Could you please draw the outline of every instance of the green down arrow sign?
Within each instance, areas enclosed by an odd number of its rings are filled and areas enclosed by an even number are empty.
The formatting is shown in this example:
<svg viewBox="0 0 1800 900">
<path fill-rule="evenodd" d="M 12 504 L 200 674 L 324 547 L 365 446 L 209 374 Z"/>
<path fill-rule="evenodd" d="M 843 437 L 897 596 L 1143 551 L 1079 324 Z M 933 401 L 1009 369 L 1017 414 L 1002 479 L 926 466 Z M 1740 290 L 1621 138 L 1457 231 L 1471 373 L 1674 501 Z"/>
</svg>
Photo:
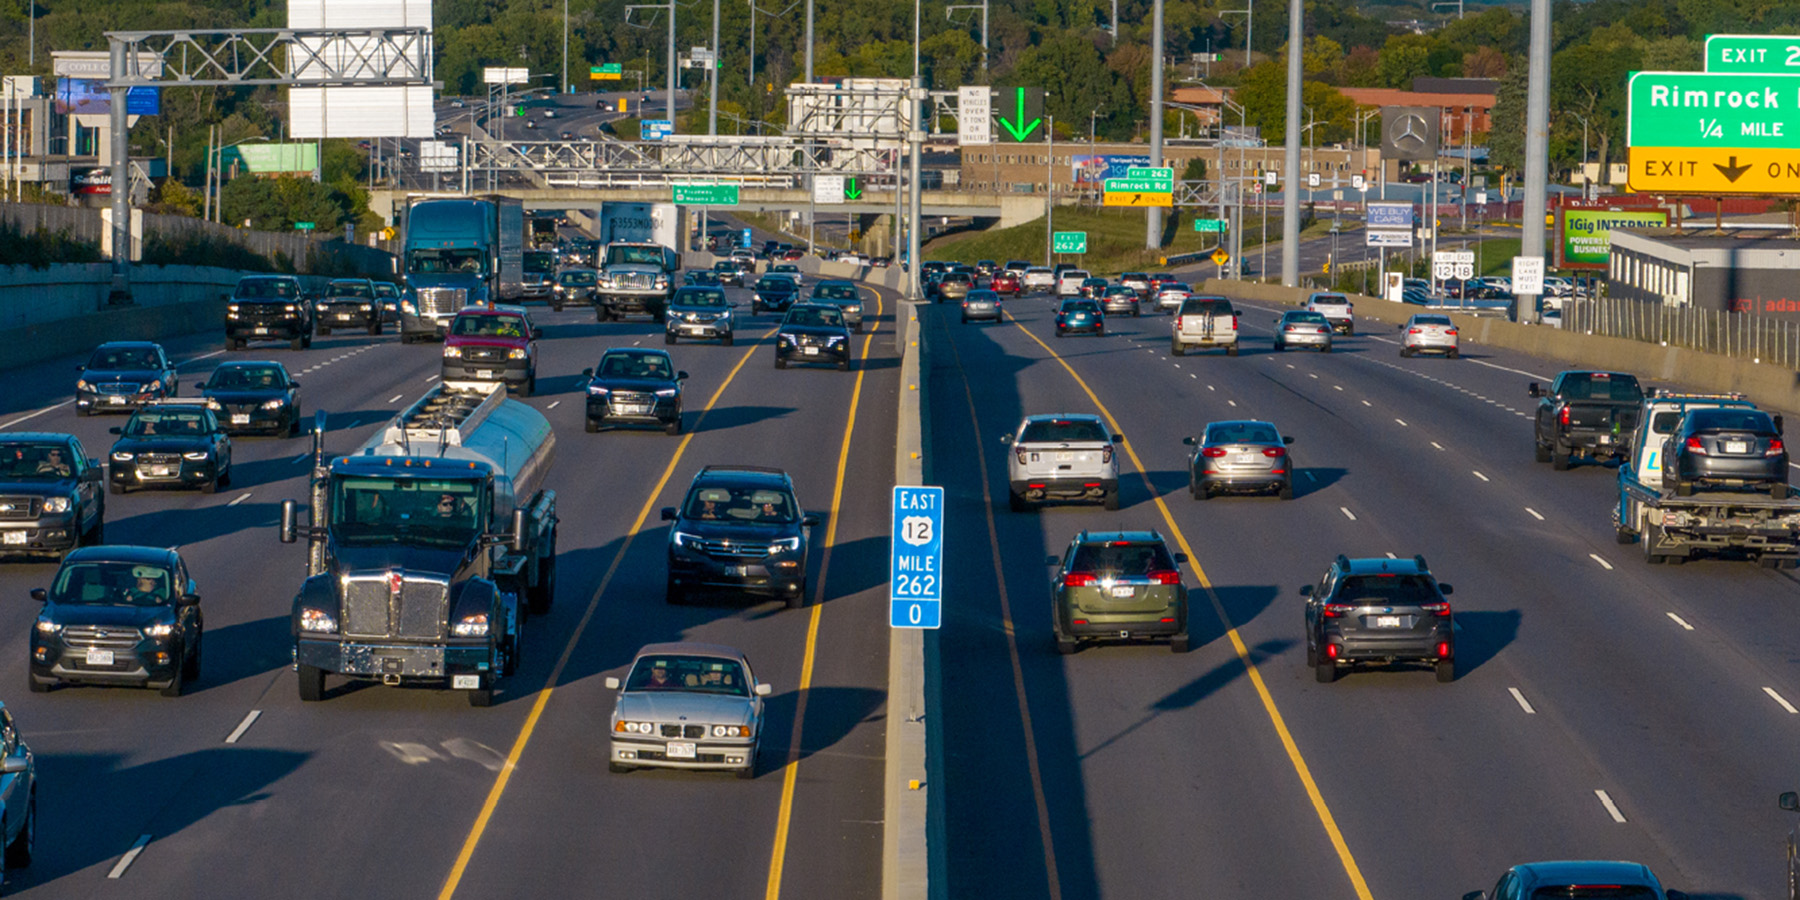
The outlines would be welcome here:
<svg viewBox="0 0 1800 900">
<path fill-rule="evenodd" d="M 1041 88 L 1022 88 L 1015 88 L 1015 117 L 1010 122 L 1003 114 L 997 117 L 1001 125 L 1016 142 L 1025 142 L 1032 139 L 1042 123 L 1044 92 Z"/>
<path fill-rule="evenodd" d="M 846 178 L 844 192 L 844 197 L 848 200 L 857 200 L 862 196 L 863 192 L 861 188 L 857 185 L 855 176 Z"/>
</svg>

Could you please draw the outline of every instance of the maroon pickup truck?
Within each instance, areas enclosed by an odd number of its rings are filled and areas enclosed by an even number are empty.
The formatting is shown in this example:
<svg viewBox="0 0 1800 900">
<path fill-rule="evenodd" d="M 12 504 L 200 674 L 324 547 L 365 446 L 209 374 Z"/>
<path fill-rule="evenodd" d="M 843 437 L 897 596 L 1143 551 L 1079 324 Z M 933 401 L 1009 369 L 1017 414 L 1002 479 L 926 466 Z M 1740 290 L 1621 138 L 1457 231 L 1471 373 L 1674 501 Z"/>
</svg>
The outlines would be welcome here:
<svg viewBox="0 0 1800 900">
<path fill-rule="evenodd" d="M 536 339 L 539 335 L 522 307 L 499 306 L 487 308 L 467 308 L 456 314 L 446 333 L 443 350 L 441 377 L 444 382 L 502 382 L 523 397 L 530 397 L 535 391 Z"/>
</svg>

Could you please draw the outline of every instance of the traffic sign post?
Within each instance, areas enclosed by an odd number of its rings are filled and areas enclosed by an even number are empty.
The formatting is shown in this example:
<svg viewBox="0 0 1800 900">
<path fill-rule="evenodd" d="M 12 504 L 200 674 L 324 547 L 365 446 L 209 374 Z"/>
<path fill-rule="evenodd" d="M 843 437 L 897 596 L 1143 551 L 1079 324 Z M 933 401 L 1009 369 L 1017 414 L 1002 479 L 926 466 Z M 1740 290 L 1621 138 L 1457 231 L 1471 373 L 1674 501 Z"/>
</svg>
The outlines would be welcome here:
<svg viewBox="0 0 1800 900">
<path fill-rule="evenodd" d="M 1087 250 L 1087 232 L 1053 232 L 1052 253 L 1063 254 L 1085 254 Z"/>
<path fill-rule="evenodd" d="M 722 206 L 739 206 L 739 185 L 701 184 L 676 184 L 672 185 L 673 203 L 685 205 Z"/>
<path fill-rule="evenodd" d="M 890 574 L 890 627 L 934 629 L 940 627 L 943 592 L 943 488 L 930 486 L 895 486 L 893 490 Z"/>
</svg>

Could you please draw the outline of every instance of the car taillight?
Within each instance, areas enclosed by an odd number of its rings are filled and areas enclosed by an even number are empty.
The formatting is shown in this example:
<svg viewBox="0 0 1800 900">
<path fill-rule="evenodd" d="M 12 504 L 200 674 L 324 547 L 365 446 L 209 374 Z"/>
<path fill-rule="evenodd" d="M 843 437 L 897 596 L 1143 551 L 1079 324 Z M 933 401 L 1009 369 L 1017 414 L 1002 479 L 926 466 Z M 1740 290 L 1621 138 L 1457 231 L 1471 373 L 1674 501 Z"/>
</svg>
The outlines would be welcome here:
<svg viewBox="0 0 1800 900">
<path fill-rule="evenodd" d="M 1416 335 L 1421 333 L 1421 329 L 1415 327 L 1409 329 L 1407 333 L 1410 335 Z"/>
<path fill-rule="evenodd" d="M 1285 456 L 1286 452 L 1284 447 L 1269 447 L 1262 450 L 1263 456 L 1271 458 L 1280 458 Z"/>
<path fill-rule="evenodd" d="M 1154 583 L 1160 585 L 1178 585 L 1182 582 L 1179 572 L 1171 570 L 1159 570 L 1148 573 L 1148 578 Z"/>
<path fill-rule="evenodd" d="M 1338 658 L 1340 651 L 1340 647 L 1336 644 L 1327 644 L 1325 650 L 1325 654 L 1328 659 L 1334 659 Z"/>
<path fill-rule="evenodd" d="M 1451 646 L 1449 642 L 1439 642 L 1437 646 L 1437 655 L 1441 658 L 1448 658 L 1451 654 Z"/>
<path fill-rule="evenodd" d="M 1185 316 L 1177 315 L 1175 322 L 1175 326 L 1176 330 L 1185 330 Z"/>
<path fill-rule="evenodd" d="M 1063 585 L 1066 587 L 1081 587 L 1090 586 L 1097 582 L 1094 575 L 1090 573 L 1073 573 L 1066 573 L 1063 577 Z"/>
<path fill-rule="evenodd" d="M 1445 335 L 1453 337 L 1457 336 L 1457 330 L 1453 328 L 1445 330 Z"/>
<path fill-rule="evenodd" d="M 1201 456 L 1208 458 L 1219 458 L 1225 456 L 1226 452 L 1223 448 L 1217 447 L 1206 447 L 1201 450 Z"/>
<path fill-rule="evenodd" d="M 1114 449 L 1110 444 L 1102 448 L 1101 459 L 1102 463 L 1110 463 L 1113 458 Z"/>
<path fill-rule="evenodd" d="M 1559 416 L 1559 423 L 1564 426 L 1569 425 L 1571 420 L 1570 418 L 1571 414 L 1569 408 L 1566 406 L 1561 409 Z"/>
<path fill-rule="evenodd" d="M 1765 456 L 1777 456 L 1782 454 L 1785 450 L 1783 441 L 1777 437 L 1769 441 L 1768 446 L 1765 450 Z"/>
<path fill-rule="evenodd" d="M 1441 602 L 1423 604 L 1421 608 L 1431 615 L 1441 617 L 1449 617 L 1451 614 L 1451 608 L 1449 602 Z"/>
<path fill-rule="evenodd" d="M 1238 316 L 1234 314 L 1232 321 L 1233 322 L 1232 327 L 1234 331 L 1238 329 Z"/>
<path fill-rule="evenodd" d="M 1027 451 L 1021 448 L 1016 450 L 1016 457 L 1019 465 L 1023 466 L 1028 464 Z"/>
<path fill-rule="evenodd" d="M 1333 603 L 1328 603 L 1322 609 L 1323 615 L 1328 618 L 1344 617 L 1352 611 L 1353 607 L 1349 604 Z"/>
<path fill-rule="evenodd" d="M 1685 448 L 1688 452 L 1700 455 L 1708 455 L 1702 443 L 1698 437 L 1689 437 L 1685 443 Z"/>
</svg>

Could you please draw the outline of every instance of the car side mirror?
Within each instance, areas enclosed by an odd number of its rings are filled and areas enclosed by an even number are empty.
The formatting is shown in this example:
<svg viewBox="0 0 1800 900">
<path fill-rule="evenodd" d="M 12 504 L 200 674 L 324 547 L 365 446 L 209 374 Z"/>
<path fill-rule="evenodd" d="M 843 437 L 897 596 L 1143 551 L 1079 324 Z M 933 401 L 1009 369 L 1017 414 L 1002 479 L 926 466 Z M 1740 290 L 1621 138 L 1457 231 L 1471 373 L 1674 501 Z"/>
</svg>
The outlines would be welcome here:
<svg viewBox="0 0 1800 900">
<path fill-rule="evenodd" d="M 1115 433 L 1111 435 L 1111 442 L 1115 444 L 1123 443 L 1124 439 L 1122 435 L 1123 434 Z"/>
<path fill-rule="evenodd" d="M 279 540 L 283 543 L 294 543 L 296 539 L 297 525 L 297 502 L 291 499 L 282 500 L 279 530 Z"/>
<path fill-rule="evenodd" d="M 800 524 L 804 527 L 814 527 L 818 525 L 820 521 L 819 515 L 813 513 L 803 514 Z"/>
<path fill-rule="evenodd" d="M 1778 434 L 1785 434 L 1784 417 L 1780 414 L 1774 414 L 1772 418 L 1775 429 Z"/>
<path fill-rule="evenodd" d="M 772 686 L 765 683 L 760 683 L 755 686 L 755 694 L 760 697 L 766 697 L 772 695 Z"/>
<path fill-rule="evenodd" d="M 98 461 L 90 461 L 90 467 L 82 471 L 81 481 L 88 483 L 96 483 L 102 480 L 102 471 Z"/>
<path fill-rule="evenodd" d="M 297 380 L 290 380 L 288 383 L 288 387 L 295 389 L 301 388 L 301 383 Z"/>
<path fill-rule="evenodd" d="M 1045 559 L 1045 565 L 1056 565 L 1060 563 L 1061 559 L 1058 555 L 1047 555 Z"/>
<path fill-rule="evenodd" d="M 1189 446 L 1197 446 L 1198 444 L 1197 438 L 1193 436 L 1187 436 L 1182 439 L 1182 444 Z"/>
<path fill-rule="evenodd" d="M 1538 382 L 1531 382 L 1528 386 L 1528 396 L 1535 398 L 1541 397 L 1543 395 Z"/>
<path fill-rule="evenodd" d="M 509 549 L 515 553 L 521 553 L 525 550 L 526 540 L 526 517 L 524 508 L 515 508 L 512 512 L 508 542 Z"/>
<path fill-rule="evenodd" d="M 1439 583 L 1438 588 L 1440 593 L 1447 596 L 1454 593 L 1454 589 L 1452 585 L 1445 583 Z"/>
<path fill-rule="evenodd" d="M 585 368 L 581 371 L 581 375 L 592 378 L 594 372 L 593 368 L 589 367 L 590 368 Z"/>
<path fill-rule="evenodd" d="M 620 689 L 621 681 L 618 677 L 609 676 L 604 679 L 604 685 L 607 689 L 614 690 Z"/>
<path fill-rule="evenodd" d="M 1173 555 L 1174 561 L 1178 564 L 1186 564 L 1189 562 L 1189 558 L 1186 553 L 1178 552 Z"/>
<path fill-rule="evenodd" d="M 660 518 L 664 521 L 675 521 L 677 518 L 676 509 L 673 507 L 663 507 L 660 512 Z"/>
<path fill-rule="evenodd" d="M 109 433 L 113 435 L 122 435 L 122 428 L 118 426 L 114 426 L 109 429 Z"/>
<path fill-rule="evenodd" d="M 1299 587 L 1298 594 L 1304 597 L 1310 598 L 1314 595 L 1315 586 L 1310 585 Z"/>
<path fill-rule="evenodd" d="M 193 593 L 185 593 L 180 596 L 178 603 L 179 606 L 196 606 L 200 604 L 201 598 L 199 594 Z"/>
<path fill-rule="evenodd" d="M 690 374 L 685 371 L 677 371 L 676 380 L 679 381 L 687 380 Z"/>
<path fill-rule="evenodd" d="M 1011 445 L 1014 440 L 1014 436 L 1010 434 L 1004 434 L 999 437 L 999 441 L 1004 445 Z"/>
<path fill-rule="evenodd" d="M 47 591 L 43 588 L 35 588 L 30 590 L 29 595 L 32 599 L 41 603 L 47 601 Z M 1785 798 L 1794 796 L 1791 794 L 1784 794 L 1783 797 Z"/>
<path fill-rule="evenodd" d="M 196 389 L 203 391 L 209 389 L 209 382 L 203 381 L 196 385 Z"/>
</svg>

